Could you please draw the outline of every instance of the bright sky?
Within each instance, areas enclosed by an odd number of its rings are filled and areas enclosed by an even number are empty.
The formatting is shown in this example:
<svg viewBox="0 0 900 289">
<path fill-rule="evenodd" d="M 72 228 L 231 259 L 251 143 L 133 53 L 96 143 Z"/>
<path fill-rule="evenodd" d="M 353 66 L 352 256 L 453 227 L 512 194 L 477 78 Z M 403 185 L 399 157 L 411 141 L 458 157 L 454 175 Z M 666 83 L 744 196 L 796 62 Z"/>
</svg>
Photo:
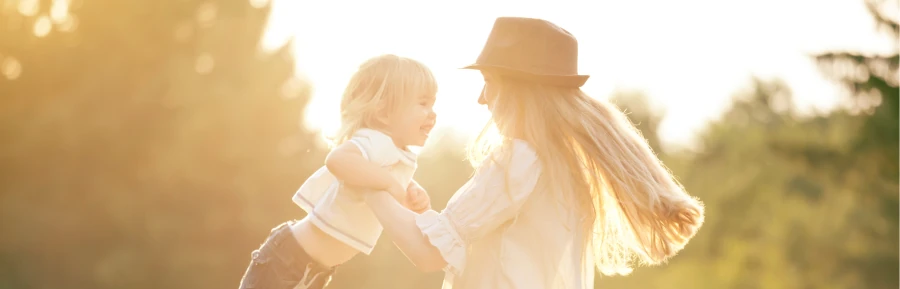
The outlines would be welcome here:
<svg viewBox="0 0 900 289">
<path fill-rule="evenodd" d="M 677 145 L 688 144 L 694 134 L 705 122 L 718 116 L 736 91 L 747 86 L 752 75 L 783 78 L 791 85 L 800 108 L 830 108 L 840 98 L 841 90 L 820 75 L 809 55 L 826 50 L 848 50 L 886 52 L 896 48 L 896 44 L 878 34 L 862 0 L 698 0 L 512 1 L 508 0 L 420 1 L 319 1 L 275 0 L 272 18 L 263 45 L 270 47 L 278 46 L 290 37 L 295 37 L 295 51 L 298 71 L 313 82 L 315 92 L 307 113 L 307 124 L 314 129 L 333 130 L 339 125 L 338 106 L 341 93 L 353 71 L 365 59 L 383 53 L 394 53 L 419 60 L 432 68 L 438 80 L 440 90 L 436 107 L 439 125 L 465 131 L 478 131 L 490 115 L 475 102 L 482 84 L 479 73 L 457 69 L 475 60 L 497 16 L 519 16 L 543 18 L 560 25 L 575 35 L 580 45 L 579 67 L 582 74 L 590 74 L 591 78 L 583 89 L 595 97 L 604 98 L 615 88 L 641 90 L 668 112 L 660 130 L 662 140 Z"/>
</svg>

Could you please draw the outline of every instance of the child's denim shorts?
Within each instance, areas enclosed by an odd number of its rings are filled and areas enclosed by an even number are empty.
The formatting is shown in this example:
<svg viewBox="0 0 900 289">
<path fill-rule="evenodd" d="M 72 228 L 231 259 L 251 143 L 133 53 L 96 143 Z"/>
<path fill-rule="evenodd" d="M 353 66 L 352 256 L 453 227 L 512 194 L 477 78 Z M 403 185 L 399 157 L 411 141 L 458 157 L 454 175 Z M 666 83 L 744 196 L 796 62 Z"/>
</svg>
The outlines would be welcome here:
<svg viewBox="0 0 900 289">
<path fill-rule="evenodd" d="M 326 269 L 311 259 L 292 234 L 291 225 L 294 221 L 289 221 L 274 228 L 266 240 L 259 249 L 253 251 L 251 255 L 251 261 L 245 272 L 240 284 L 240 289 L 323 289 L 330 281 L 335 269 Z"/>
</svg>

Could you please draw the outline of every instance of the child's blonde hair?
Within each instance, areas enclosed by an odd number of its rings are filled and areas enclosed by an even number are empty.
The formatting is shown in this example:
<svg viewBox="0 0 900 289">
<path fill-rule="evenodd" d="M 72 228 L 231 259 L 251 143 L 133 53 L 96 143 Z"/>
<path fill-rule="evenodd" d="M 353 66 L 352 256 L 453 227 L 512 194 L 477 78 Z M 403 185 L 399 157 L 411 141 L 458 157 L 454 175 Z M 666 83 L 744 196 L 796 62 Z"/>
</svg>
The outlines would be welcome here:
<svg viewBox="0 0 900 289">
<path fill-rule="evenodd" d="M 341 117 L 341 125 L 337 133 L 329 138 L 331 146 L 337 146 L 348 140 L 356 131 L 362 128 L 374 128 L 379 125 L 376 118 L 381 114 L 390 113 L 403 106 L 420 96 L 434 97 L 437 91 L 437 84 L 431 70 L 423 64 L 415 60 L 391 54 L 383 54 L 369 59 L 360 65 L 358 69 L 351 78 L 343 93 L 340 109 Z"/>
<path fill-rule="evenodd" d="M 544 172 L 539 185 L 557 190 L 577 205 L 585 221 L 581 225 L 587 255 L 593 253 L 596 265 L 604 275 L 628 274 L 635 262 L 646 264 L 657 264 L 676 254 L 695 234 L 704 221 L 704 208 L 701 202 L 687 194 L 681 185 L 654 154 L 644 138 L 623 113 L 610 103 L 593 99 L 579 89 L 547 86 L 493 77 L 492 90 L 497 91 L 495 95 L 485 96 L 492 104 L 492 120 L 475 140 L 469 150 L 470 159 L 476 164 L 514 137 L 530 142 L 538 154 Z M 493 128 L 497 129 L 501 137 L 492 140 L 489 131 Z"/>
</svg>

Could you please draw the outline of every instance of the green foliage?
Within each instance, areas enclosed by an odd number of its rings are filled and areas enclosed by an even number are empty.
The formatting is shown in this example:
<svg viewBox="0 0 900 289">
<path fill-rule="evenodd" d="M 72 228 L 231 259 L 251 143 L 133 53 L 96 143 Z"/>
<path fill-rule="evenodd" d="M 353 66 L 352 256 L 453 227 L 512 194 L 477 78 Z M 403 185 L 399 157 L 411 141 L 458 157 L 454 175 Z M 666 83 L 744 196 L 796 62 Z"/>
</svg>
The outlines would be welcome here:
<svg viewBox="0 0 900 289">
<path fill-rule="evenodd" d="M 128 1 L 74 1 L 66 15 L 54 12 L 52 2 L 7 0 L 0 2 L 0 143 L 0 288 L 235 288 L 254 250 L 275 224 L 304 216 L 289 198 L 311 171 L 322 165 L 325 150 L 317 136 L 298 125 L 311 90 L 307 83 L 294 77 L 289 46 L 270 53 L 259 53 L 258 44 L 269 12 L 259 1 L 193 0 Z M 833 52 L 816 56 L 824 73 L 847 86 L 853 104 L 846 109 L 800 118 L 790 105 L 792 94 L 787 84 L 776 80 L 754 80 L 752 87 L 735 95 L 733 105 L 699 137 L 700 150 L 664 152 L 656 132 L 663 113 L 650 107 L 640 92 L 622 92 L 613 97 L 684 186 L 707 204 L 706 224 L 685 250 L 664 266 L 637 269 L 630 277 L 599 277 L 596 288 L 835 288 L 898 288 L 898 114 L 898 55 L 866 55 L 853 52 Z M 420 274 L 387 239 L 381 240 L 372 256 L 361 256 L 340 267 L 331 288 L 439 288 L 442 273 Z M 473 172 L 464 159 L 462 138 L 449 132 L 430 142 L 436 145 L 422 152 L 416 179 L 428 189 L 438 210 Z M 884 12 L 884 2 L 871 2 L 870 10 L 889 36 L 898 39 L 898 23 Z"/>
<path fill-rule="evenodd" d="M 77 22 L 76 29 L 58 23 L 48 34 L 34 27 L 46 22 L 45 14 L 54 15 L 49 1 L 43 1 L 33 15 L 28 0 L 2 6 L 0 26 L 0 65 L 18 64 L 19 73 L 0 75 L 0 172 L 0 229 L 4 238 L 0 239 L 0 280 L 12 288 L 220 288 L 235 287 L 251 250 L 259 244 L 273 225 L 299 215 L 299 210 L 290 203 L 290 195 L 324 156 L 315 145 L 313 135 L 299 130 L 297 124 L 308 98 L 308 86 L 293 77 L 293 62 L 287 48 L 262 55 L 256 47 L 266 23 L 269 8 L 253 8 L 247 1 L 76 1 L 60 23 Z"/>
<path fill-rule="evenodd" d="M 898 179 L 897 54 L 882 56 L 842 52 L 817 55 L 824 72 L 847 86 L 852 96 L 848 109 L 811 117 L 797 117 L 790 106 L 791 92 L 783 82 L 756 80 L 750 90 L 736 96 L 733 106 L 701 136 L 703 149 L 698 153 L 661 156 L 689 190 L 705 202 L 707 210 L 706 223 L 697 236 L 682 253 L 666 266 L 637 271 L 632 277 L 600 279 L 598 287 L 635 288 L 898 288 Z M 883 3 L 873 3 L 869 6 L 883 27 L 888 27 L 897 41 L 897 24 L 879 12 Z M 637 123 L 651 119 L 632 119 Z"/>
</svg>

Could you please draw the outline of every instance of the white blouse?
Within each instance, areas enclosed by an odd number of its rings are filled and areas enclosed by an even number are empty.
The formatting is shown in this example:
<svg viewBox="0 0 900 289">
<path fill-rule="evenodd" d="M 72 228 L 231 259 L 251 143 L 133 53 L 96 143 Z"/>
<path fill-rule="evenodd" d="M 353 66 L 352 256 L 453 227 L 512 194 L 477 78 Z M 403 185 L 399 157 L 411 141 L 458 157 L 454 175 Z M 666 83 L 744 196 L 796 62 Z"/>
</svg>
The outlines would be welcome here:
<svg viewBox="0 0 900 289">
<path fill-rule="evenodd" d="M 515 140 L 510 147 L 511 153 L 498 152 L 486 160 L 469 181 L 456 192 L 442 212 L 429 211 L 417 217 L 416 223 L 432 244 L 437 247 L 448 264 L 445 270 L 443 289 L 476 289 L 571 288 L 582 289 L 593 288 L 594 268 L 590 254 L 585 254 L 584 242 L 578 229 L 579 217 L 572 208 L 574 204 L 565 204 L 563 192 L 549 188 L 537 187 L 538 179 L 542 176 L 541 167 L 534 149 L 525 141 Z"/>
</svg>

